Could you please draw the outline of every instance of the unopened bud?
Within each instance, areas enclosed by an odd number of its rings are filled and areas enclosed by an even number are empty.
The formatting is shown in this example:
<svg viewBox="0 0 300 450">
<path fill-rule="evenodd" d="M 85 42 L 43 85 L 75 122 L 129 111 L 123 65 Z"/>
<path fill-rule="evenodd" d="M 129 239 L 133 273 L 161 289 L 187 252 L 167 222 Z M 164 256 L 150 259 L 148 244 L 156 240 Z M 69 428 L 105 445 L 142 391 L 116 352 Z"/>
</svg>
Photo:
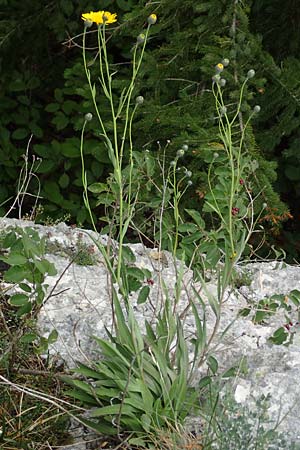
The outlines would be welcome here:
<svg viewBox="0 0 300 450">
<path fill-rule="evenodd" d="M 261 107 L 258 105 L 257 105 L 253 108 L 253 112 L 255 113 L 259 113 L 261 111 Z"/>
<path fill-rule="evenodd" d="M 85 121 L 89 122 L 90 121 L 94 118 L 93 117 L 92 113 L 89 113 L 85 114 Z"/>
<path fill-rule="evenodd" d="M 187 186 L 191 186 L 193 184 L 192 180 L 189 180 L 187 184 L 189 185 Z"/>
<path fill-rule="evenodd" d="M 145 34 L 142 33 L 138 35 L 137 39 L 137 43 L 140 44 L 144 42 L 145 40 Z"/>
<path fill-rule="evenodd" d="M 88 20 L 85 20 L 84 23 L 84 27 L 86 28 L 90 28 L 93 24 L 93 22 Z"/>
<path fill-rule="evenodd" d="M 213 156 L 216 160 L 219 156 L 219 155 L 216 151 L 213 155 Z"/>
<path fill-rule="evenodd" d="M 221 78 L 219 82 L 219 84 L 222 88 L 223 87 L 226 85 L 226 79 L 222 78 Z"/>
<path fill-rule="evenodd" d="M 136 99 L 136 104 L 138 105 L 142 105 L 144 101 L 144 97 L 142 96 L 137 96 Z"/>
<path fill-rule="evenodd" d="M 216 72 L 219 73 L 223 71 L 224 69 L 224 65 L 221 63 L 220 63 L 216 65 L 215 68 Z"/>
<path fill-rule="evenodd" d="M 250 69 L 247 74 L 247 78 L 250 79 L 254 77 L 255 75 L 255 70 L 251 69 Z"/>
<path fill-rule="evenodd" d="M 157 15 L 155 14 L 151 14 L 148 18 L 147 20 L 149 25 L 154 25 L 157 21 Z"/>
<path fill-rule="evenodd" d="M 182 147 L 182 149 L 179 149 L 177 152 L 177 157 L 183 157 L 185 153 L 185 151 Z"/>
<path fill-rule="evenodd" d="M 182 149 L 185 151 L 189 150 L 188 149 L 188 145 L 187 144 L 183 144 L 185 145 L 182 145 Z"/>
<path fill-rule="evenodd" d="M 224 58 L 222 61 L 223 66 L 226 67 L 228 66 L 230 62 L 228 58 Z"/>
<path fill-rule="evenodd" d="M 192 172 L 187 170 L 186 169 L 185 176 L 189 178 L 192 176 Z"/>
</svg>

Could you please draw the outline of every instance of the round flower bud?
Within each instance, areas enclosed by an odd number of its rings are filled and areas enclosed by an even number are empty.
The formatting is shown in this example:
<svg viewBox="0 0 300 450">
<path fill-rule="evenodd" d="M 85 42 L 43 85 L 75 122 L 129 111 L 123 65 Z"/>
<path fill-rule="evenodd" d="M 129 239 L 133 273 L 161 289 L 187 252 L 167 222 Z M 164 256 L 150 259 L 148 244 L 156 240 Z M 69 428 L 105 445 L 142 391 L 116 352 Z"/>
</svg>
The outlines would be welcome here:
<svg viewBox="0 0 300 450">
<path fill-rule="evenodd" d="M 183 144 L 185 145 L 182 145 L 182 149 L 185 151 L 189 150 L 188 149 L 188 145 L 187 144 Z"/>
<path fill-rule="evenodd" d="M 187 170 L 185 172 L 185 176 L 189 178 L 192 176 L 192 172 Z"/>
<path fill-rule="evenodd" d="M 182 147 L 182 149 L 179 149 L 177 152 L 177 157 L 183 157 L 185 153 L 185 151 Z"/>
<path fill-rule="evenodd" d="M 189 185 L 187 186 L 191 186 L 193 183 L 190 179 L 187 184 Z"/>
<path fill-rule="evenodd" d="M 257 105 L 253 108 L 253 112 L 255 113 L 259 113 L 261 109 L 262 108 L 258 105 Z"/>
<path fill-rule="evenodd" d="M 219 84 L 221 87 L 225 87 L 226 83 L 226 79 L 222 78 L 221 78 L 219 82 Z"/>
<path fill-rule="evenodd" d="M 157 15 L 155 14 L 151 14 L 148 18 L 147 20 L 149 25 L 154 25 L 157 21 Z"/>
<path fill-rule="evenodd" d="M 251 69 L 250 69 L 247 74 L 247 78 L 250 79 L 254 77 L 255 75 L 255 70 Z"/>
<path fill-rule="evenodd" d="M 220 110 L 221 115 L 225 115 L 227 112 L 227 108 L 224 106 L 222 106 L 221 105 Z"/>
<path fill-rule="evenodd" d="M 140 44 L 144 42 L 145 40 L 145 34 L 142 33 L 138 35 L 137 39 L 137 43 Z"/>
<path fill-rule="evenodd" d="M 88 20 L 85 20 L 84 23 L 84 27 L 86 28 L 90 28 L 93 24 L 93 22 Z"/>
<path fill-rule="evenodd" d="M 215 68 L 216 72 L 219 73 L 223 71 L 224 69 L 224 65 L 221 63 L 220 63 L 216 65 Z"/>
<path fill-rule="evenodd" d="M 144 97 L 142 96 L 137 96 L 136 99 L 136 104 L 138 105 L 142 105 L 144 101 Z"/>
<path fill-rule="evenodd" d="M 93 117 L 92 113 L 89 113 L 85 114 L 85 121 L 89 122 L 90 121 L 91 121 Z"/>
<path fill-rule="evenodd" d="M 216 160 L 219 156 L 219 155 L 216 151 L 213 155 L 213 156 Z"/>
<path fill-rule="evenodd" d="M 212 81 L 215 83 L 218 83 L 219 82 L 221 78 L 219 74 L 217 74 L 212 77 Z"/>
<path fill-rule="evenodd" d="M 268 205 L 266 204 L 268 203 L 263 203 L 262 207 L 264 208 L 262 209 L 266 209 Z"/>
<path fill-rule="evenodd" d="M 173 167 L 177 164 L 176 163 L 175 161 L 171 161 L 170 164 L 171 167 Z"/>
<path fill-rule="evenodd" d="M 230 62 L 228 58 L 224 58 L 222 61 L 223 66 L 226 67 L 228 66 Z"/>
</svg>

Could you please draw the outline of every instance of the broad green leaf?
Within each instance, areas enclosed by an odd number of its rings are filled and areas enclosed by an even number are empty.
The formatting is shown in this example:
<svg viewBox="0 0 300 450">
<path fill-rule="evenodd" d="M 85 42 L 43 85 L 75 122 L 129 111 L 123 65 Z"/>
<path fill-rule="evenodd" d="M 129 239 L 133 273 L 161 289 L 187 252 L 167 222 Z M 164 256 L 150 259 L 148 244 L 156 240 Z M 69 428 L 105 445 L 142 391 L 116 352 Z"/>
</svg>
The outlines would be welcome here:
<svg viewBox="0 0 300 450">
<path fill-rule="evenodd" d="M 55 343 L 56 342 L 58 338 L 58 334 L 57 330 L 53 329 L 50 333 L 47 339 L 49 344 Z"/>
<path fill-rule="evenodd" d="M 23 265 L 27 263 L 27 258 L 23 255 L 16 253 L 10 253 L 9 255 L 5 256 L 0 256 L 0 260 L 1 260 L 12 266 L 19 266 Z"/>
<path fill-rule="evenodd" d="M 5 272 L 3 277 L 6 282 L 17 283 L 18 283 L 26 279 L 31 282 L 32 274 L 28 269 L 27 267 L 19 266 L 14 266 L 10 268 Z"/>
<path fill-rule="evenodd" d="M 38 335 L 34 333 L 28 333 L 24 334 L 20 339 L 20 342 L 25 343 L 31 343 L 35 341 L 37 338 L 38 340 Z"/>
<path fill-rule="evenodd" d="M 25 294 L 15 294 L 10 297 L 9 302 L 12 305 L 17 306 L 21 306 L 26 305 L 29 301 L 29 299 L 27 295 Z"/>
<path fill-rule="evenodd" d="M 25 291 L 26 292 L 30 293 L 32 290 L 31 288 L 28 284 L 24 283 L 19 283 L 19 288 Z"/>
<path fill-rule="evenodd" d="M 209 356 L 207 359 L 207 363 L 210 369 L 214 375 L 217 373 L 218 367 L 218 361 L 213 356 Z"/>
<path fill-rule="evenodd" d="M 66 188 L 69 184 L 70 180 L 70 177 L 65 173 L 61 175 L 58 181 L 59 184 L 62 189 Z"/>
<path fill-rule="evenodd" d="M 150 287 L 148 286 L 143 286 L 139 293 L 137 301 L 138 304 L 143 304 L 147 301 L 150 291 Z"/>
</svg>

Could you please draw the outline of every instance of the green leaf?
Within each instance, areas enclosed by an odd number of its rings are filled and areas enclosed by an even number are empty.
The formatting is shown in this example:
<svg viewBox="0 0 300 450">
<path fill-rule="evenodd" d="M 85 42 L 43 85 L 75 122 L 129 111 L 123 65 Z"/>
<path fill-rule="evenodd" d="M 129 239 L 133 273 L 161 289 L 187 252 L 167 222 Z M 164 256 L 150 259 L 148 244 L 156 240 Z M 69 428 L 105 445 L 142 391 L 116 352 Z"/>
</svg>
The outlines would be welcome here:
<svg viewBox="0 0 300 450">
<path fill-rule="evenodd" d="M 13 283 L 18 283 L 26 279 L 31 282 L 30 278 L 32 278 L 30 272 L 27 267 L 17 266 L 13 266 L 4 273 L 4 277 L 3 277 L 6 282 Z"/>
<path fill-rule="evenodd" d="M 56 101 L 60 103 L 63 101 L 63 90 L 61 89 L 56 88 L 54 92 L 54 96 Z"/>
<path fill-rule="evenodd" d="M 137 301 L 138 304 L 143 304 L 147 301 L 150 291 L 150 287 L 148 286 L 143 286 L 139 293 Z"/>
<path fill-rule="evenodd" d="M 56 112 L 60 109 L 60 105 L 57 103 L 52 103 L 48 104 L 45 108 L 45 111 L 51 113 Z"/>
<path fill-rule="evenodd" d="M 185 209 L 186 213 L 190 215 L 194 221 L 198 226 L 200 228 L 203 230 L 205 229 L 205 223 L 201 215 L 197 210 L 191 209 Z"/>
<path fill-rule="evenodd" d="M 68 186 L 70 181 L 70 177 L 65 173 L 61 175 L 58 181 L 59 184 L 62 189 L 64 189 Z"/>
<path fill-rule="evenodd" d="M 47 340 L 48 340 L 48 343 L 51 344 L 56 342 L 58 338 L 58 334 L 57 330 L 53 329 L 50 333 Z"/>
<path fill-rule="evenodd" d="M 54 275 L 57 273 L 55 268 L 54 265 L 47 260 L 45 259 L 37 260 L 39 259 L 34 259 L 33 263 L 34 265 L 42 275 L 48 274 L 53 276 Z"/>
<path fill-rule="evenodd" d="M 93 409 L 90 413 L 90 417 L 100 417 L 110 415 L 117 415 L 121 413 L 123 414 L 121 415 L 126 415 L 135 418 L 136 416 L 136 411 L 132 406 L 120 403 L 120 404 L 104 406 L 105 407 Z"/>
<path fill-rule="evenodd" d="M 25 334 L 20 338 L 20 342 L 25 343 L 31 343 L 38 339 L 38 335 L 34 333 L 27 333 Z"/>
<path fill-rule="evenodd" d="M 9 300 L 9 303 L 14 306 L 21 306 L 26 305 L 29 301 L 29 299 L 27 295 L 25 294 L 15 294 L 11 296 Z"/>
<path fill-rule="evenodd" d="M 288 337 L 288 333 L 285 329 L 284 327 L 281 327 L 274 332 L 274 333 L 269 339 L 272 343 L 276 345 L 280 345 L 284 343 L 287 339 Z"/>
<path fill-rule="evenodd" d="M 33 306 L 31 302 L 28 302 L 28 303 L 24 305 L 19 308 L 16 314 L 18 317 L 22 317 L 21 316 L 29 313 L 33 310 L 32 309 Z"/>
<path fill-rule="evenodd" d="M 30 293 L 32 290 L 31 288 L 28 284 L 24 283 L 19 283 L 19 288 L 25 291 L 26 292 Z"/>
<path fill-rule="evenodd" d="M 199 389 L 201 389 L 210 384 L 211 384 L 212 381 L 211 376 L 205 376 L 203 377 L 202 377 L 198 385 Z"/>
<path fill-rule="evenodd" d="M 103 183 L 97 183 L 99 182 L 95 183 L 94 183 L 89 186 L 88 189 L 90 192 L 95 193 L 107 192 L 108 191 L 108 187 L 107 184 Z"/>
<path fill-rule="evenodd" d="M 284 171 L 287 178 L 292 181 L 296 181 L 300 180 L 300 174 L 299 167 L 296 165 L 288 165 L 285 169 Z"/>
<path fill-rule="evenodd" d="M 64 129 L 69 123 L 69 118 L 64 114 L 60 111 L 56 114 L 56 115 L 51 121 L 56 127 L 56 128 L 58 131 Z"/>
<path fill-rule="evenodd" d="M 24 128 L 17 128 L 12 134 L 12 138 L 17 140 L 21 140 L 26 138 L 29 134 L 29 130 Z"/>
<path fill-rule="evenodd" d="M 207 359 L 207 363 L 210 369 L 214 375 L 217 373 L 218 367 L 218 361 L 213 356 L 209 356 Z"/>
<path fill-rule="evenodd" d="M 178 231 L 181 232 L 190 232 L 192 233 L 197 231 L 198 229 L 197 225 L 193 223 L 183 223 L 178 226 Z"/>
<path fill-rule="evenodd" d="M 22 265 L 26 264 L 28 260 L 27 259 L 25 256 L 17 253 L 10 253 L 9 255 L 5 256 L 0 256 L 0 260 L 1 260 L 12 266 Z"/>
</svg>

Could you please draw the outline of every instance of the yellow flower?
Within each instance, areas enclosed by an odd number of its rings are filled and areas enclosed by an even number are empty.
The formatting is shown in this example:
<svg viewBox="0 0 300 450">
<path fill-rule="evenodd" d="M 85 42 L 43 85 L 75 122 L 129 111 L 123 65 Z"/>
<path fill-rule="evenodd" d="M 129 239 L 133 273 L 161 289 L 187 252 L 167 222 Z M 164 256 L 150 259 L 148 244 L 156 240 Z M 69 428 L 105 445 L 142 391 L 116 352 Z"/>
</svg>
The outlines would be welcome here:
<svg viewBox="0 0 300 450">
<path fill-rule="evenodd" d="M 157 19 L 157 15 L 153 13 L 153 14 L 150 15 L 147 20 L 149 25 L 154 25 L 156 23 Z"/>
<path fill-rule="evenodd" d="M 215 68 L 216 68 L 216 72 L 220 73 L 221 72 L 224 70 L 224 65 L 222 63 L 218 63 L 220 64 L 217 64 Z"/>
<path fill-rule="evenodd" d="M 105 11 L 99 11 L 95 12 L 91 11 L 90 13 L 86 13 L 82 14 L 82 20 L 90 22 L 94 22 L 98 25 L 106 24 L 105 25 L 111 24 L 117 21 L 117 14 L 115 13 L 113 14 L 109 12 Z"/>
</svg>

